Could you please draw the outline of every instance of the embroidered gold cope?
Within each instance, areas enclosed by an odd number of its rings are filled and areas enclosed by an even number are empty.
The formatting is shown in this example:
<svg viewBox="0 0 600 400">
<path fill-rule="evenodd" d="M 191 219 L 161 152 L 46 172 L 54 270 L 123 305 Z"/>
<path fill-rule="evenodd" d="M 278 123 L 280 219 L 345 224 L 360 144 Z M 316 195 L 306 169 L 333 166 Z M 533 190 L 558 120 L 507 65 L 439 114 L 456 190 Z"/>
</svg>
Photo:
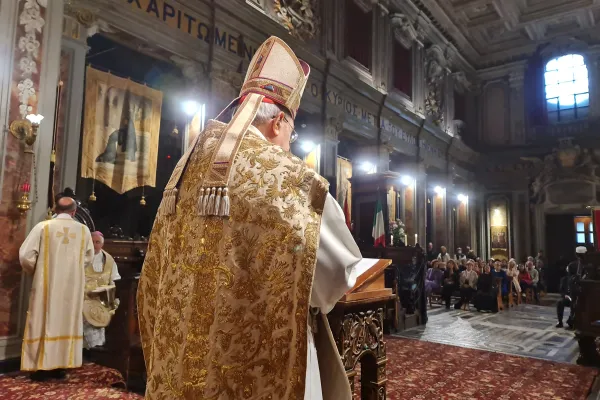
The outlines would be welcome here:
<svg viewBox="0 0 600 400">
<path fill-rule="evenodd" d="M 100 286 L 106 286 L 112 284 L 113 267 L 115 266 L 115 262 L 112 256 L 102 249 L 101 251 L 104 256 L 104 262 L 103 267 L 101 272 L 96 272 L 93 267 L 93 264 L 86 266 L 85 270 L 86 282 L 85 287 L 87 292 L 88 292 L 97 288 Z"/>
<path fill-rule="evenodd" d="M 229 219 L 198 213 L 198 194 L 211 165 L 214 153 L 226 125 L 210 120 L 198 144 L 193 148 L 181 179 L 175 214 L 164 213 L 160 210 L 153 229 L 138 291 L 138 307 L 143 349 L 147 367 L 147 398 L 156 399 L 300 399 L 304 398 L 307 355 L 307 317 L 322 213 L 329 185 L 301 160 L 249 131 L 244 135 L 231 168 L 233 172 L 228 185 L 231 207 Z"/>
<path fill-rule="evenodd" d="M 63 368 L 75 368 L 82 365 L 82 311 L 84 295 L 85 277 L 84 267 L 91 263 L 94 252 L 90 232 L 88 228 L 65 214 L 61 214 L 57 218 L 37 224 L 32 230 L 20 248 L 20 262 L 25 272 L 32 274 L 33 278 L 21 355 L 21 369 L 30 371 Z"/>
</svg>

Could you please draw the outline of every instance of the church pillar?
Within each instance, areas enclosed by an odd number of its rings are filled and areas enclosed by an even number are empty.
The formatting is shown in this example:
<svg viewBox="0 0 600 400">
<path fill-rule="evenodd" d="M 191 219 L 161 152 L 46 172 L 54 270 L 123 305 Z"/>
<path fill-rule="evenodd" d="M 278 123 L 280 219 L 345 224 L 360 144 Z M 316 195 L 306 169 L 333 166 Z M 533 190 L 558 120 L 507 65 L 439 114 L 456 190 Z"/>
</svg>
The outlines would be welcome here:
<svg viewBox="0 0 600 400">
<path fill-rule="evenodd" d="M 587 52 L 586 57 L 586 63 L 588 66 L 589 84 L 590 118 L 596 118 L 600 117 L 600 49 L 594 48 Z"/>
<path fill-rule="evenodd" d="M 488 241 L 488 230 L 489 222 L 487 216 L 487 208 L 483 190 L 480 195 L 477 199 L 478 218 L 479 224 L 478 231 L 478 235 L 480 239 L 479 243 L 478 254 L 481 257 L 485 259 L 489 259 L 491 255 L 489 250 Z"/>
<path fill-rule="evenodd" d="M 75 189 L 79 173 L 78 168 L 80 143 L 85 87 L 85 60 L 88 49 L 87 42 L 87 30 L 73 17 L 65 16 L 60 63 L 61 76 L 60 78 L 63 83 L 64 99 L 60 106 L 64 113 L 62 123 L 59 127 L 62 131 L 61 137 L 57 137 L 56 169 L 60 172 L 56 176 L 57 183 L 55 191 L 69 187 Z"/>
<path fill-rule="evenodd" d="M 343 129 L 343 122 L 338 118 L 328 118 L 326 124 L 324 131 L 323 145 L 321 151 L 321 175 L 327 179 L 330 183 L 330 191 L 332 196 L 336 197 L 340 190 L 336 187 L 337 177 L 337 160 L 339 139 L 338 139 Z"/>
<path fill-rule="evenodd" d="M 426 84 L 426 79 L 424 67 L 425 65 L 425 51 L 422 45 L 416 45 L 412 47 L 413 51 L 413 64 L 412 69 L 413 77 L 412 81 L 413 87 L 412 100 L 415 113 L 422 117 L 425 117 L 425 106 Z"/>
<path fill-rule="evenodd" d="M 545 235 L 545 214 L 543 205 L 536 205 L 534 208 L 534 224 L 535 240 L 535 244 L 536 248 L 534 250 L 535 253 L 541 249 L 546 250 L 545 247 L 546 240 Z"/>
<path fill-rule="evenodd" d="M 375 16 L 375 24 L 373 34 L 375 46 L 373 57 L 374 57 L 373 80 L 374 86 L 383 92 L 387 92 L 390 86 L 389 83 L 390 47 L 391 39 L 390 37 L 392 32 L 390 24 L 389 12 L 383 3 L 378 3 L 373 9 Z"/>
<path fill-rule="evenodd" d="M 524 230 L 519 217 L 521 205 L 519 202 L 519 193 L 515 191 L 512 193 L 511 204 L 512 206 L 510 210 L 511 220 L 511 226 L 513 235 L 512 257 L 516 259 L 518 263 L 523 261 L 523 252 L 521 244 L 522 242 L 522 237 Z"/>
<path fill-rule="evenodd" d="M 514 70 L 510 71 L 509 77 L 510 95 L 510 140 L 512 145 L 525 144 L 525 113 L 524 90 L 524 84 L 525 64 L 516 66 Z"/>
<path fill-rule="evenodd" d="M 0 220 L 3 227 L 0 236 L 0 249 L 4 255 L 0 268 L 0 279 L 3 283 L 3 290 L 0 296 L 3 311 L 0 315 L 0 360 L 19 356 L 28 295 L 28 284 L 19 266 L 18 251 L 29 229 L 46 217 L 47 205 L 46 196 L 49 180 L 49 169 L 53 132 L 56 90 L 58 81 L 60 50 L 63 14 L 63 0 L 43 2 L 27 0 L 23 1 L 0 1 L 0 45 L 4 56 L 0 62 L 0 114 L 3 126 L 9 127 L 12 122 L 23 119 L 29 114 L 40 114 L 45 117 L 39 127 L 33 149 L 34 154 L 24 153 L 25 145 L 8 132 L 1 136 L 2 162 L 0 182 L 2 186 Z M 22 194 L 22 188 L 25 181 L 31 185 L 31 210 L 23 216 L 18 213 L 16 203 Z"/>
<path fill-rule="evenodd" d="M 437 251 L 440 246 L 449 246 L 448 239 L 448 227 L 447 212 L 446 191 L 443 187 L 442 190 L 435 191 L 431 197 L 432 201 L 432 209 L 433 213 L 432 220 L 432 228 L 434 247 Z"/>
<path fill-rule="evenodd" d="M 417 238 L 419 243 L 424 250 L 427 246 L 426 231 L 427 217 L 426 213 L 427 209 L 427 176 L 423 164 L 419 164 L 415 179 L 416 202 L 415 209 L 415 214 L 416 216 L 414 224 L 415 228 L 415 232 L 418 236 Z"/>
</svg>

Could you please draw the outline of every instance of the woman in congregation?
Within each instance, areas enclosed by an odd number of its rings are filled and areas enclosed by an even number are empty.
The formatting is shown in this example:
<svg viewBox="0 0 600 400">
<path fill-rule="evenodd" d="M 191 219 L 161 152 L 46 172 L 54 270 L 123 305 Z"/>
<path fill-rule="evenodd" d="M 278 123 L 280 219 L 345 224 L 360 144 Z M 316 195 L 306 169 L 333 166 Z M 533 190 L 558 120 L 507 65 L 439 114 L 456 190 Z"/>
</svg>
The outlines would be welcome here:
<svg viewBox="0 0 600 400">
<path fill-rule="evenodd" d="M 457 266 L 455 260 L 449 260 L 446 264 L 446 268 L 444 272 L 442 284 L 442 295 L 445 303 L 446 309 L 450 309 L 451 296 L 454 291 L 458 289 L 459 281 L 459 275 Z"/>
<path fill-rule="evenodd" d="M 476 273 L 473 269 L 473 262 L 469 261 L 466 266 L 466 270 L 461 273 L 460 278 L 460 292 L 461 298 L 460 302 L 455 305 L 457 309 L 462 307 L 463 311 L 467 309 L 471 300 L 473 294 L 477 286 L 477 280 L 478 278 Z"/>
<path fill-rule="evenodd" d="M 428 298 L 432 293 L 439 294 L 441 290 L 442 281 L 444 276 L 445 263 L 434 260 L 432 263 L 432 267 L 427 272 L 425 284 L 425 294 Z"/>
<path fill-rule="evenodd" d="M 502 296 L 506 296 L 508 293 L 508 277 L 506 271 L 501 268 L 501 264 L 498 260 L 494 264 L 494 268 L 491 273 L 492 276 L 494 280 L 499 280 L 501 284 L 501 288 Z"/>
<path fill-rule="evenodd" d="M 486 265 L 482 274 L 478 277 L 477 284 L 477 292 L 474 297 L 473 301 L 475 308 L 479 311 L 485 311 L 498 312 L 498 307 L 497 296 L 498 288 L 494 284 L 494 278 L 491 273 L 489 265 Z"/>
<path fill-rule="evenodd" d="M 516 291 L 517 295 L 520 295 L 521 291 L 521 287 L 519 283 L 519 273 L 515 259 L 511 259 L 508 264 L 507 276 L 509 277 L 509 280 L 512 279 L 512 283 Z"/>
<path fill-rule="evenodd" d="M 523 291 L 525 291 L 529 288 L 532 288 L 533 282 L 533 281 L 530 274 L 528 270 L 523 264 L 519 265 L 519 273 L 518 277 L 520 286 Z"/>
</svg>

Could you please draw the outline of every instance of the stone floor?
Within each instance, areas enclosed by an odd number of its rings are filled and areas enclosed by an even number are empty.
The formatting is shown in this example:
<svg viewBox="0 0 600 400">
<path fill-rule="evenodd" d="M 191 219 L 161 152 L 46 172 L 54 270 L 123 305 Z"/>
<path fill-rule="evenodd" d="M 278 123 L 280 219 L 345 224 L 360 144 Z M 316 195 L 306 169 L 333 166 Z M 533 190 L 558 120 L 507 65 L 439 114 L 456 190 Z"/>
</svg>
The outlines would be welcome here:
<svg viewBox="0 0 600 400">
<path fill-rule="evenodd" d="M 425 326 L 421 326 L 396 334 L 396 336 L 464 347 L 561 362 L 575 363 L 578 353 L 578 347 L 572 331 L 555 328 L 556 320 L 556 312 L 554 307 L 531 305 L 527 304 L 496 313 L 479 313 L 473 307 L 471 311 L 447 310 L 443 307 L 435 305 L 428 310 L 429 321 Z M 569 310 L 565 311 L 565 321 Z"/>
</svg>

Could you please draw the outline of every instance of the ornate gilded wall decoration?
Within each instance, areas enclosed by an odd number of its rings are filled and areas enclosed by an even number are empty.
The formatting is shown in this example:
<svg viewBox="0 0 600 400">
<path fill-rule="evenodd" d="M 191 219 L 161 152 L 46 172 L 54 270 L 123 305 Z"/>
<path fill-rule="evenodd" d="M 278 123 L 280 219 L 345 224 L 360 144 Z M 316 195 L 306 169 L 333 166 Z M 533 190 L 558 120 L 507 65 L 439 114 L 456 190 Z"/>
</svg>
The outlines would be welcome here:
<svg viewBox="0 0 600 400">
<path fill-rule="evenodd" d="M 438 45 L 433 45 L 426 50 L 426 82 L 427 92 L 425 102 L 426 115 L 431 118 L 432 122 L 441 127 L 444 125 L 445 95 L 446 78 L 448 73 L 447 66 L 447 61 L 443 51 Z"/>
<path fill-rule="evenodd" d="M 36 0 L 26 0 L 22 11 L 19 17 L 19 25 L 23 26 L 25 34 L 19 38 L 18 45 L 18 49 L 22 52 L 23 56 L 19 59 L 18 63 L 21 76 L 17 85 L 19 104 L 19 112 L 22 118 L 31 112 L 33 108 L 30 104 L 30 98 L 35 101 L 36 91 L 32 76 L 38 73 L 37 59 L 39 55 L 40 43 L 37 36 L 41 36 L 42 31 L 45 21 L 42 17 L 40 11 L 40 6 Z"/>
<path fill-rule="evenodd" d="M 317 34 L 319 30 L 319 20 L 316 11 L 319 3 L 315 0 L 274 0 L 274 12 L 277 19 L 293 36 L 304 40 L 313 39 Z"/>
<path fill-rule="evenodd" d="M 600 186 L 600 178 L 596 173 L 600 158 L 596 150 L 583 149 L 578 145 L 572 143 L 572 138 L 564 138 L 559 141 L 559 146 L 554 149 L 552 153 L 548 154 L 542 158 L 534 157 L 522 157 L 522 160 L 532 163 L 534 167 L 538 172 L 531 184 L 531 193 L 533 201 L 538 204 L 552 202 L 549 195 L 567 182 L 575 182 L 580 181 L 580 186 L 583 187 L 582 183 L 594 183 Z M 570 194 L 574 200 L 576 193 L 572 192 Z"/>
</svg>

